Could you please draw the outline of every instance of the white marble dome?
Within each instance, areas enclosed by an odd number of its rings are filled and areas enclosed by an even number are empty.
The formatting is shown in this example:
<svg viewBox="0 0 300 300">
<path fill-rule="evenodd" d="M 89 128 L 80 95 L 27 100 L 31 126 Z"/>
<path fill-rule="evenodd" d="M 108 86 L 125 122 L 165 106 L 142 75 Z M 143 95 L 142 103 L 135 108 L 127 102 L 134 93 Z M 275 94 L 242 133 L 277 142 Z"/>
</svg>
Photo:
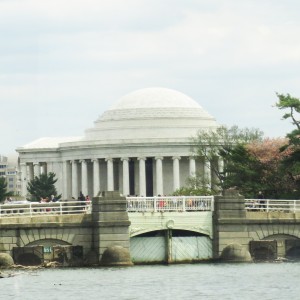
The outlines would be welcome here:
<svg viewBox="0 0 300 300">
<path fill-rule="evenodd" d="M 164 88 L 154 88 L 147 88 L 138 90 L 128 94 L 120 98 L 109 110 L 130 109 L 141 108 L 145 109 L 160 108 L 181 107 L 188 108 L 186 107 L 195 108 L 199 108 L 199 104 L 191 98 L 184 94 L 175 90 Z"/>
<path fill-rule="evenodd" d="M 199 105 L 196 101 L 182 93 L 175 90 L 155 87 L 156 88 L 147 88 L 138 90 L 122 97 L 108 110 L 103 113 L 95 123 L 94 127 L 86 130 L 85 135 L 85 140 L 98 140 L 113 142 L 128 140 L 171 139 L 188 139 L 196 134 L 199 129 L 214 128 L 218 126 L 214 118 Z"/>
</svg>

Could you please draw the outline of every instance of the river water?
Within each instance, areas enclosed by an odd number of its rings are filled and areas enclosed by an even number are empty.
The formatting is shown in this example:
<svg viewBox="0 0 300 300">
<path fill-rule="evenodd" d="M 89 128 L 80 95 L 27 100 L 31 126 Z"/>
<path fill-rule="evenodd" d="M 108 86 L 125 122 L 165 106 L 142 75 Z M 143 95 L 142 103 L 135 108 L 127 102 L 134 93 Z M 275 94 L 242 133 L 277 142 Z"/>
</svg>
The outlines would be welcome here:
<svg viewBox="0 0 300 300">
<path fill-rule="evenodd" d="M 0 279 L 1 292 L 0 290 L 1 299 L 42 300 L 40 299 L 51 300 L 66 299 L 71 300 L 116 299 L 121 300 L 140 299 L 243 299 L 257 300 L 262 299 L 300 299 L 300 262 L 285 263 L 261 263 L 239 264 L 212 263 L 196 264 L 139 266 L 119 268 L 113 268 L 39 269 L 35 271 L 23 270 L 16 271 L 6 270 L 5 272 L 14 272 L 16 276 Z"/>
</svg>

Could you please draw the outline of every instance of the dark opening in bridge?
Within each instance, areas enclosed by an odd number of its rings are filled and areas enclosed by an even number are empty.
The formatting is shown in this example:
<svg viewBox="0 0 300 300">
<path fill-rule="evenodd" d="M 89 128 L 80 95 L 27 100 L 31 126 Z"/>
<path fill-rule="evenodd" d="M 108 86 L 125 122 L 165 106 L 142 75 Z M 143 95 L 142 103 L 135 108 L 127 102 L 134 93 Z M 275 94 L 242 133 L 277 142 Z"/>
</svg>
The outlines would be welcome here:
<svg viewBox="0 0 300 300">
<path fill-rule="evenodd" d="M 285 241 L 286 257 L 290 259 L 300 259 L 300 240 L 298 239 L 286 239 Z"/>
<path fill-rule="evenodd" d="M 196 232 L 185 230 L 171 230 L 173 238 L 174 237 L 187 237 L 206 236 L 206 235 Z M 138 236 L 139 237 L 154 237 L 165 236 L 166 234 L 166 230 L 159 230 L 157 231 L 153 231 L 144 233 Z"/>
<path fill-rule="evenodd" d="M 18 264 L 27 266 L 31 266 L 40 265 L 44 260 L 43 246 L 39 245 L 34 245 L 36 246 L 15 247 L 13 247 L 13 258 L 15 263 Z"/>
<path fill-rule="evenodd" d="M 17 259 L 18 264 L 28 266 L 33 266 L 40 265 L 42 262 L 42 260 L 36 255 L 32 253 L 24 253 L 20 255 L 19 254 L 18 261 Z"/>
<path fill-rule="evenodd" d="M 200 236 L 206 236 L 206 235 L 196 232 L 185 230 L 172 230 L 172 236 L 175 237 L 184 237 L 193 236 L 191 237 Z"/>
<path fill-rule="evenodd" d="M 286 257 L 290 259 L 300 259 L 300 247 L 294 247 L 290 249 L 289 249 L 286 254 Z"/>
<path fill-rule="evenodd" d="M 263 261 L 267 260 L 271 261 L 277 259 L 278 254 L 277 247 L 277 241 L 275 240 L 263 240 L 261 241 L 250 241 L 249 245 L 250 247 L 250 253 L 253 259 L 259 261 Z"/>
<path fill-rule="evenodd" d="M 269 260 L 273 260 L 277 258 L 275 252 L 274 254 L 273 250 L 267 247 L 259 247 L 261 248 L 256 248 L 254 251 L 254 256 L 255 260 L 264 260 L 262 261 Z"/>
</svg>

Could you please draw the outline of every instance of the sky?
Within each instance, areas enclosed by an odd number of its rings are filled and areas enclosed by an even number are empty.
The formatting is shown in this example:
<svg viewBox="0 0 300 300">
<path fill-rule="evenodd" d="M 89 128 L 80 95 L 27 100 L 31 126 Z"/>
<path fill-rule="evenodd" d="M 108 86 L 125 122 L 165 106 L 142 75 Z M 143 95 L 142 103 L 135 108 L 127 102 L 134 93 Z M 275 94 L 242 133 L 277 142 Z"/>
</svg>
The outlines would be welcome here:
<svg viewBox="0 0 300 300">
<path fill-rule="evenodd" d="M 267 137 L 283 137 L 294 128 L 288 120 L 281 120 L 284 113 L 274 106 L 278 99 L 275 93 L 288 94 L 300 99 L 300 0 L 102 0 L 0 0 L 0 155 L 8 155 L 15 153 L 15 149 L 42 137 L 83 136 L 85 129 L 92 127 L 99 116 L 121 97 L 135 90 L 150 87 L 162 87 L 174 89 L 186 94 L 196 101 L 221 124 L 228 126 L 236 125 L 242 128 L 257 128 L 263 131 Z"/>
</svg>

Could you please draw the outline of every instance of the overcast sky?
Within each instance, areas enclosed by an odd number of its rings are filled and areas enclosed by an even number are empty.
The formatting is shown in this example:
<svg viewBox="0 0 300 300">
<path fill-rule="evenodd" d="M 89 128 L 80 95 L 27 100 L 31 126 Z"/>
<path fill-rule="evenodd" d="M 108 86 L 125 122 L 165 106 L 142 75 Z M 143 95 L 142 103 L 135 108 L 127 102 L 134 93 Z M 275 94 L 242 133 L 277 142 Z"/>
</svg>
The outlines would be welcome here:
<svg viewBox="0 0 300 300">
<path fill-rule="evenodd" d="M 5 155 L 14 152 L 16 148 L 41 137 L 70 136 L 82 136 L 86 128 L 92 127 L 94 121 L 120 97 L 135 90 L 148 87 L 164 87 L 178 90 L 193 98 L 222 125 L 259 128 L 269 137 L 283 136 L 293 128 L 288 121 L 280 120 L 283 113 L 273 106 L 277 102 L 276 92 L 300 97 L 300 0 L 105 0 L 0 0 L 0 94 L 1 100 L 0 133 L 1 137 L 0 154 Z"/>
</svg>

